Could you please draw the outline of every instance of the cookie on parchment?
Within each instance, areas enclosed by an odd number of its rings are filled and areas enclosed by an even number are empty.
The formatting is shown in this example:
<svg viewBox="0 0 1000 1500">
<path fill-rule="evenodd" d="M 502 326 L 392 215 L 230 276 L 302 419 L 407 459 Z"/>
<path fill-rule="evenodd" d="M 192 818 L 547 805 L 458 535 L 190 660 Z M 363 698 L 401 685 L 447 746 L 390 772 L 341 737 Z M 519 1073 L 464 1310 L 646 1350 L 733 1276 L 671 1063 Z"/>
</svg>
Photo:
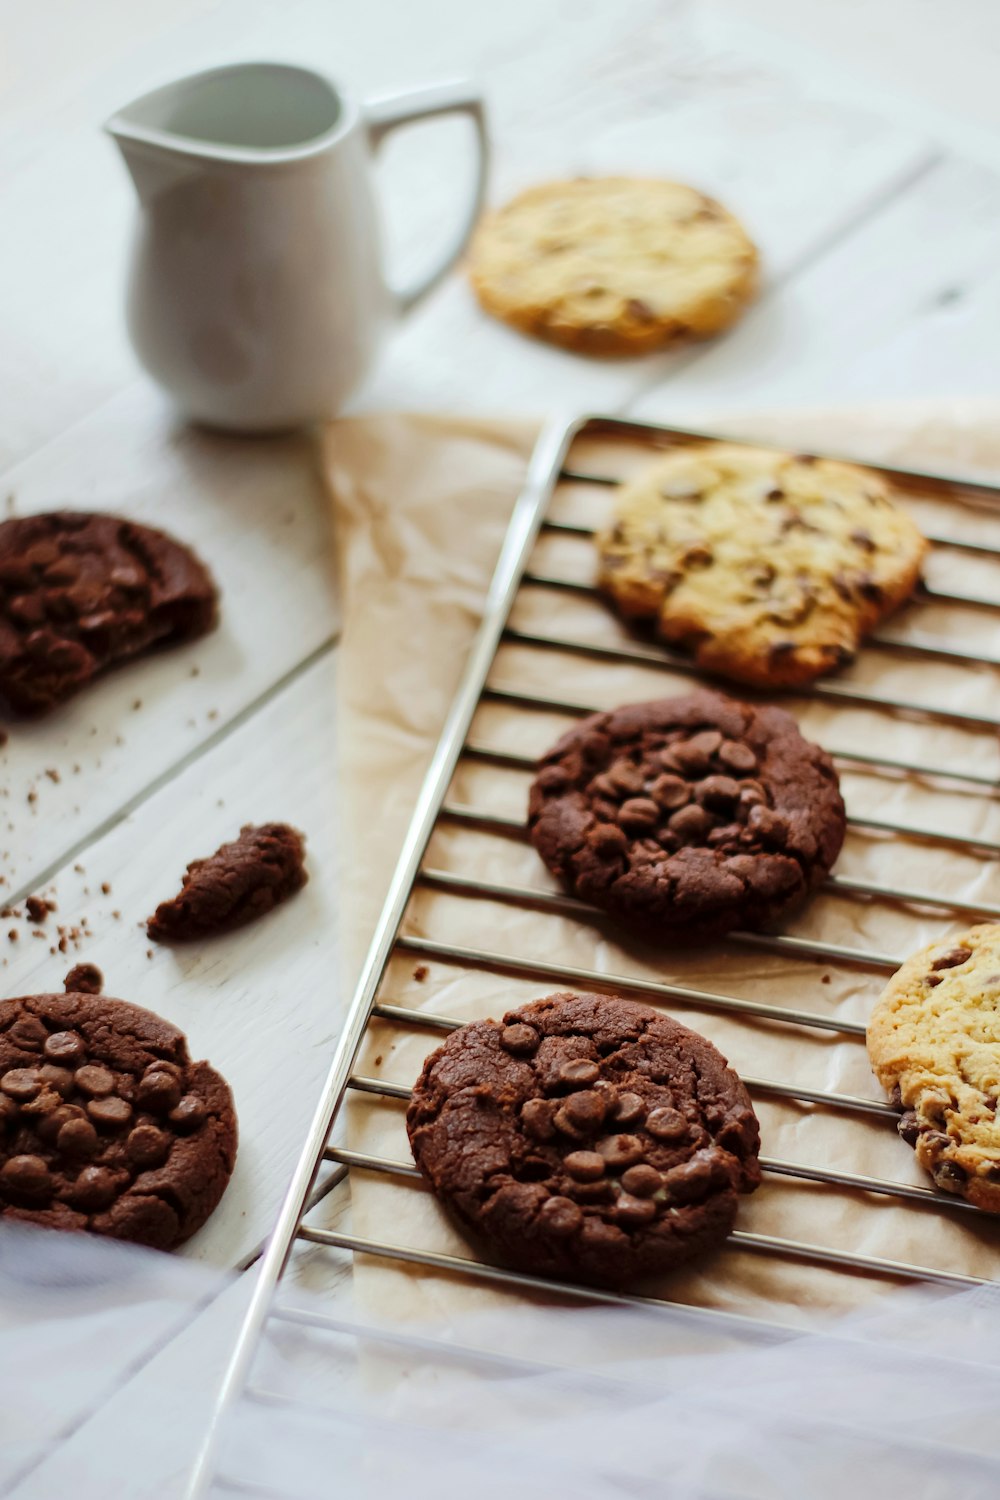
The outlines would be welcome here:
<svg viewBox="0 0 1000 1500">
<path fill-rule="evenodd" d="M 711 1042 L 660 1012 L 616 997 L 558 994 L 506 1013 L 502 1022 L 482 1021 L 463 1026 L 426 1060 L 407 1112 L 407 1128 L 416 1163 L 440 1200 L 503 1263 L 531 1273 L 612 1286 L 672 1268 L 718 1245 L 733 1228 L 740 1194 L 752 1192 L 760 1182 L 758 1123 L 743 1084 Z"/>
<path fill-rule="evenodd" d="M 125 1002 L 86 991 L 24 997 L 0 1002 L 0 1217 L 59 1229 L 83 1230 L 167 1250 L 187 1239 L 207 1220 L 221 1198 L 233 1170 L 237 1146 L 237 1122 L 229 1085 L 205 1062 L 191 1062 L 183 1033 L 159 1016 Z"/>
<path fill-rule="evenodd" d="M 216 624 L 218 596 L 214 581 L 195 553 L 163 532 L 112 515 L 55 510 L 0 522 L 0 699 L 22 714 L 41 714 L 59 705 L 112 665 L 158 646 L 189 640 L 208 632 Z"/>
<path fill-rule="evenodd" d="M 873 472 L 844 463 L 719 442 L 680 449 L 663 458 L 617 492 L 613 522 L 598 537 L 599 585 L 625 618 L 654 623 L 661 638 L 692 653 L 701 667 L 737 681 L 764 688 L 800 686 L 851 661 L 862 637 L 909 597 L 916 585 L 927 543 L 909 517 L 895 504 L 885 483 Z"/>
<path fill-rule="evenodd" d="M 940 1189 L 962 1196 L 983 1209 L 1000 1213 L 1000 1120 L 996 1117 L 1000 1092 L 1000 924 L 984 924 L 925 948 L 907 960 L 889 982 L 875 1006 L 868 1026 L 867 1045 L 873 1071 L 902 1111 L 897 1130 Z"/>
<path fill-rule="evenodd" d="M 529 837 L 548 867 L 572 893 L 601 908 L 651 941 L 685 943 L 721 935 L 734 928 L 759 929 L 799 902 L 827 875 L 841 848 L 846 818 L 834 767 L 824 750 L 803 738 L 791 716 L 777 707 L 755 707 L 703 689 L 686 695 L 628 706 L 589 717 L 561 738 L 542 759 L 529 796 Z"/>
<path fill-rule="evenodd" d="M 483 220 L 471 249 L 470 279 L 480 303 L 489 312 L 522 331 L 586 354 L 627 355 L 645 353 L 685 336 L 706 337 L 732 324 L 756 290 L 757 251 L 739 222 L 720 205 L 693 188 L 673 182 L 615 177 L 552 182 L 532 187 Z"/>
</svg>

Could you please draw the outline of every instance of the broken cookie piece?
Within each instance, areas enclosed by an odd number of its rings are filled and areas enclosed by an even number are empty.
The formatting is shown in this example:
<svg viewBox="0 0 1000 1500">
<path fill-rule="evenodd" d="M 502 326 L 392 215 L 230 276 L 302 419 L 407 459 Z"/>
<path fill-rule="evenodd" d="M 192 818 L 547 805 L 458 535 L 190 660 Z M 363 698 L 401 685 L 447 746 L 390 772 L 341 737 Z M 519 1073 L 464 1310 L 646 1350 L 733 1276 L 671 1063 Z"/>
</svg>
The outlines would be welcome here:
<svg viewBox="0 0 1000 1500">
<path fill-rule="evenodd" d="M 222 846 L 212 856 L 189 863 L 178 896 L 161 904 L 146 925 L 149 937 L 159 942 L 183 942 L 234 930 L 266 914 L 298 891 L 309 879 L 304 867 L 305 841 L 301 834 L 286 824 L 244 825 L 237 840 Z"/>
</svg>

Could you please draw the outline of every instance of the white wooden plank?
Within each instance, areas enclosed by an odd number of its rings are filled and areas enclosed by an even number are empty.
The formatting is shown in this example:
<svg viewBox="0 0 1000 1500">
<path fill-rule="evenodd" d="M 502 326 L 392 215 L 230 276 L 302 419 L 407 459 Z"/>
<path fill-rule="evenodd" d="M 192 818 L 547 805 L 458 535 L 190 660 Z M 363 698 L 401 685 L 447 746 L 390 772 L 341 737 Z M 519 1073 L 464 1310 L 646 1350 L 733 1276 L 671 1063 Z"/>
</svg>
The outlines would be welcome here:
<svg viewBox="0 0 1000 1500">
<path fill-rule="evenodd" d="M 48 866 L 99 828 L 144 787 L 209 740 L 332 637 L 336 627 L 330 514 L 311 444 L 305 437 L 252 443 L 171 427 L 158 400 L 144 385 L 137 385 L 0 479 L 0 494 L 13 494 L 18 514 L 61 505 L 119 513 L 167 529 L 196 549 L 217 577 L 222 597 L 220 627 L 204 640 L 124 666 L 43 720 L 7 724 L 11 738 L 0 754 L 0 866 L 7 893 L 29 887 Z"/>
<path fill-rule="evenodd" d="M 193 1056 L 208 1058 L 231 1083 L 242 1131 L 237 1170 L 220 1207 L 183 1253 L 219 1265 L 234 1265 L 259 1244 L 269 1228 L 300 1148 L 329 1060 L 341 1013 L 337 987 L 335 890 L 338 853 L 333 801 L 334 665 L 331 652 L 251 720 L 171 781 L 54 877 L 51 890 L 58 907 L 33 939 L 26 923 L 0 922 L 0 932 L 18 927 L 22 938 L 0 950 L 5 995 L 58 990 L 72 962 L 90 960 L 104 971 L 106 993 L 150 1008 L 182 1027 L 189 1039 Z M 201 943 L 171 947 L 149 943 L 143 922 L 159 901 L 176 892 L 186 861 L 210 853 L 247 822 L 288 821 L 307 835 L 310 882 L 283 908 L 241 932 Z M 91 936 L 71 945 L 68 954 L 52 953 L 58 924 L 82 929 L 84 917 Z"/>
<path fill-rule="evenodd" d="M 980 166 L 946 157 L 912 192 L 905 194 L 800 276 L 777 298 L 766 298 L 724 341 L 693 356 L 678 375 L 644 394 L 630 410 L 654 419 L 691 417 L 695 413 L 793 405 L 848 404 L 859 400 L 996 393 L 996 361 L 988 324 L 977 320 L 996 306 L 995 269 L 1000 251 L 1000 176 Z"/>
</svg>

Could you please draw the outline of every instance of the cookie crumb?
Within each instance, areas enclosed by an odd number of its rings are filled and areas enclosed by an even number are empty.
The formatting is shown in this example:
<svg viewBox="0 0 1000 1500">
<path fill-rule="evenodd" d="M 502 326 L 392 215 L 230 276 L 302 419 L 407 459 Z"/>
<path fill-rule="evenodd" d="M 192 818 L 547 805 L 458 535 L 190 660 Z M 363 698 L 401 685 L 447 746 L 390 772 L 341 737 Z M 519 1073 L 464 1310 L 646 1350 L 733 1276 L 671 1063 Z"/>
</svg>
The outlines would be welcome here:
<svg viewBox="0 0 1000 1500">
<path fill-rule="evenodd" d="M 413 979 L 419 982 L 423 982 L 427 979 L 429 972 L 428 966 L 424 964 L 418 964 L 413 971 Z"/>
<path fill-rule="evenodd" d="M 54 903 L 49 902 L 45 898 L 35 895 L 30 895 L 25 902 L 25 909 L 30 920 L 36 923 L 43 923 L 51 911 L 55 909 Z"/>
<path fill-rule="evenodd" d="M 107 895 L 111 893 L 112 888 L 109 882 L 102 882 L 101 889 L 102 894 Z"/>
<path fill-rule="evenodd" d="M 47 768 L 44 773 L 52 782 L 56 784 L 60 783 L 61 779 L 59 771 L 55 768 Z"/>
<path fill-rule="evenodd" d="M 8 931 L 8 940 L 13 943 L 19 941 L 19 934 L 18 930 L 13 928 Z"/>
<path fill-rule="evenodd" d="M 67 974 L 64 981 L 64 988 L 67 993 L 75 993 L 100 994 L 105 980 L 101 971 L 96 965 L 87 962 L 75 965 Z"/>
<path fill-rule="evenodd" d="M 184 875 L 179 895 L 161 904 L 146 925 L 148 936 L 158 942 L 187 941 L 232 930 L 261 917 L 297 892 L 306 882 L 304 837 L 286 824 L 273 823 L 258 826 L 244 825 L 237 840 L 222 846 L 210 857 L 190 862 Z"/>
</svg>

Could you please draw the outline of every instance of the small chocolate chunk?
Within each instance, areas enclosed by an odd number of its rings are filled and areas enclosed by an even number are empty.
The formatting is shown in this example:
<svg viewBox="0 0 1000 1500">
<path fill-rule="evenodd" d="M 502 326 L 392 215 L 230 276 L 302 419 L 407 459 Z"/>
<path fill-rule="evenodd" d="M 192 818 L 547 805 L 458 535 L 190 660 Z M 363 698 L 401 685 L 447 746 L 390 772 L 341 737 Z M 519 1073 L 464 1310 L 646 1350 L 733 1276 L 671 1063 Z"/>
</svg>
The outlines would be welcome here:
<svg viewBox="0 0 1000 1500">
<path fill-rule="evenodd" d="M 662 1106 L 650 1111 L 645 1123 L 646 1130 L 656 1139 L 662 1141 L 672 1141 L 681 1139 L 687 1134 L 689 1127 L 685 1117 L 677 1110 L 668 1106 Z"/>
<path fill-rule="evenodd" d="M 630 1091 L 619 1092 L 610 1107 L 609 1112 L 610 1118 L 620 1125 L 633 1125 L 641 1120 L 645 1111 L 645 1107 L 641 1098 L 638 1094 Z"/>
<path fill-rule="evenodd" d="M 80 1117 L 71 1117 L 62 1123 L 56 1137 L 56 1145 L 59 1151 L 71 1157 L 88 1157 L 96 1154 L 99 1146 L 99 1138 L 93 1125 L 88 1119 Z"/>
<path fill-rule="evenodd" d="M 738 741 L 724 740 L 717 753 L 719 759 L 728 769 L 742 773 L 749 773 L 757 769 L 757 759 L 753 750 L 747 745 Z"/>
<path fill-rule="evenodd" d="M 597 824 L 590 836 L 591 846 L 601 858 L 619 858 L 625 854 L 628 848 L 628 840 L 624 831 L 614 823 L 603 822 Z"/>
<path fill-rule="evenodd" d="M 50 1192 L 52 1187 L 52 1178 L 44 1159 L 34 1154 L 23 1154 L 9 1157 L 0 1168 L 0 1188 L 11 1194 L 34 1198 L 42 1197 Z"/>
<path fill-rule="evenodd" d="M 106 1168 L 99 1166 L 89 1166 L 82 1169 L 67 1195 L 68 1201 L 75 1207 L 87 1212 L 96 1212 L 108 1207 L 113 1202 L 116 1195 L 116 1179 L 114 1174 Z"/>
<path fill-rule="evenodd" d="M 727 1176 L 725 1165 L 720 1155 L 715 1148 L 710 1147 L 695 1152 L 689 1160 L 669 1170 L 664 1176 L 664 1183 L 671 1201 L 686 1203 L 702 1197 L 722 1185 Z"/>
<path fill-rule="evenodd" d="M 599 1092 L 592 1090 L 584 1090 L 570 1094 L 561 1107 L 556 1117 L 556 1124 L 560 1124 L 560 1116 L 565 1116 L 577 1130 L 587 1133 L 597 1130 L 604 1122 L 606 1111 L 606 1101 Z"/>
<path fill-rule="evenodd" d="M 671 815 L 668 826 L 673 833 L 682 840 L 696 842 L 704 838 L 712 826 L 713 821 L 709 811 L 695 803 L 681 808 Z"/>
<path fill-rule="evenodd" d="M 193 1095 L 185 1095 L 171 1111 L 168 1117 L 171 1124 L 181 1133 L 187 1133 L 196 1129 L 207 1119 L 207 1112 L 201 1099 Z"/>
<path fill-rule="evenodd" d="M 39 1079 L 44 1086 L 51 1089 L 64 1098 L 68 1097 L 74 1086 L 74 1073 L 68 1068 L 48 1063 L 40 1066 L 37 1071 Z"/>
<path fill-rule="evenodd" d="M 626 1192 L 617 1197 L 615 1208 L 615 1217 L 617 1221 L 630 1227 L 635 1227 L 651 1221 L 656 1217 L 656 1205 L 650 1197 L 638 1197 Z"/>
<path fill-rule="evenodd" d="M 608 782 L 617 792 L 634 796 L 643 792 L 645 781 L 641 769 L 630 761 L 622 759 L 612 765 L 606 774 Z"/>
<path fill-rule="evenodd" d="M 102 972 L 97 966 L 91 963 L 85 962 L 76 965 L 69 970 L 64 981 L 64 988 L 67 993 L 74 993 L 100 994 L 104 981 Z"/>
<path fill-rule="evenodd" d="M 578 1182 L 593 1182 L 603 1177 L 606 1169 L 604 1158 L 597 1151 L 581 1150 L 569 1153 L 564 1159 L 563 1165 L 567 1173 Z"/>
<path fill-rule="evenodd" d="M 657 778 L 650 787 L 650 796 L 660 808 L 671 810 L 676 809 L 686 804 L 690 799 L 691 791 L 688 783 L 678 776 L 666 773 Z"/>
<path fill-rule="evenodd" d="M 85 1045 L 82 1038 L 74 1031 L 62 1031 L 48 1035 L 43 1047 L 44 1055 L 54 1063 L 72 1065 L 79 1062 L 85 1056 Z"/>
<path fill-rule="evenodd" d="M 74 1078 L 76 1086 L 81 1092 L 96 1098 L 111 1094 L 114 1087 L 114 1075 L 105 1067 L 95 1064 L 85 1064 L 77 1069 Z"/>
<path fill-rule="evenodd" d="M 768 842 L 783 846 L 787 840 L 788 832 L 788 824 L 786 818 L 780 813 L 762 804 L 751 807 L 747 823 L 751 831 Z"/>
<path fill-rule="evenodd" d="M 955 1190 L 968 1180 L 968 1172 L 959 1162 L 948 1159 L 935 1164 L 932 1175 L 937 1185 L 947 1190 Z"/>
<path fill-rule="evenodd" d="M 561 1064 L 558 1074 L 561 1083 L 573 1089 L 586 1088 L 599 1079 L 600 1071 L 598 1063 L 590 1059 L 584 1058 L 572 1058 Z"/>
<path fill-rule="evenodd" d="M 90 1099 L 86 1107 L 88 1116 L 99 1126 L 111 1129 L 119 1129 L 128 1124 L 132 1117 L 132 1107 L 125 1099 L 113 1095 Z"/>
<path fill-rule="evenodd" d="M 135 1098 L 140 1107 L 154 1114 L 167 1114 L 179 1103 L 182 1093 L 182 1088 L 174 1074 L 157 1069 L 146 1072 L 138 1084 Z"/>
<path fill-rule="evenodd" d="M 741 788 L 738 782 L 729 777 L 721 775 L 711 775 L 696 784 L 694 788 L 694 794 L 696 801 L 708 808 L 726 811 L 738 800 Z"/>
<path fill-rule="evenodd" d="M 638 1137 L 628 1134 L 619 1134 L 606 1137 L 597 1143 L 596 1149 L 610 1170 L 621 1170 L 641 1161 L 643 1156 L 643 1146 Z"/>
<path fill-rule="evenodd" d="M 165 1132 L 150 1124 L 140 1124 L 131 1131 L 126 1142 L 126 1153 L 131 1161 L 141 1168 L 157 1167 L 165 1161 L 170 1151 L 170 1136 Z"/>
<path fill-rule="evenodd" d="M 521 1108 L 520 1117 L 526 1131 L 535 1141 L 550 1141 L 555 1135 L 554 1117 L 557 1111 L 556 1101 L 539 1098 L 529 1098 Z"/>
<path fill-rule="evenodd" d="M 660 810 L 655 801 L 650 798 L 631 798 L 623 803 L 619 811 L 619 823 L 626 832 L 635 834 L 654 830 L 660 821 Z"/>
<path fill-rule="evenodd" d="M 642 1162 L 628 1168 L 622 1175 L 622 1186 L 629 1193 L 639 1198 L 650 1197 L 662 1186 L 662 1175 L 648 1163 Z"/>
<path fill-rule="evenodd" d="M 917 1114 L 911 1109 L 904 1112 L 897 1122 L 897 1131 L 904 1142 L 912 1147 L 915 1146 L 920 1134 L 920 1126 Z"/>
<path fill-rule="evenodd" d="M 721 745 L 723 736 L 718 731 L 711 730 L 698 733 L 689 739 L 680 741 L 671 748 L 676 762 L 688 775 L 702 775 L 710 769 L 712 757 Z"/>
<path fill-rule="evenodd" d="M 564 1196 L 557 1195 L 549 1198 L 544 1202 L 539 1212 L 539 1221 L 544 1230 L 557 1238 L 567 1238 L 578 1232 L 583 1222 L 583 1215 L 579 1206 L 570 1199 Z"/>
<path fill-rule="evenodd" d="M 539 1039 L 536 1031 L 529 1026 L 522 1024 L 517 1024 L 504 1028 L 501 1034 L 501 1045 L 509 1052 L 518 1056 L 528 1056 L 534 1053 L 537 1048 Z"/>
<path fill-rule="evenodd" d="M 34 1068 L 18 1068 L 7 1071 L 0 1079 L 0 1091 L 17 1102 L 21 1103 L 33 1099 L 38 1093 L 42 1086 L 38 1071 Z"/>
<path fill-rule="evenodd" d="M 10 1041 L 23 1050 L 40 1051 L 48 1036 L 47 1028 L 38 1017 L 31 1015 L 21 1015 L 11 1026 L 6 1034 Z"/>
<path fill-rule="evenodd" d="M 957 947 L 936 958 L 931 965 L 932 971 L 939 971 L 959 966 L 972 956 L 972 950 L 966 947 Z"/>
</svg>

